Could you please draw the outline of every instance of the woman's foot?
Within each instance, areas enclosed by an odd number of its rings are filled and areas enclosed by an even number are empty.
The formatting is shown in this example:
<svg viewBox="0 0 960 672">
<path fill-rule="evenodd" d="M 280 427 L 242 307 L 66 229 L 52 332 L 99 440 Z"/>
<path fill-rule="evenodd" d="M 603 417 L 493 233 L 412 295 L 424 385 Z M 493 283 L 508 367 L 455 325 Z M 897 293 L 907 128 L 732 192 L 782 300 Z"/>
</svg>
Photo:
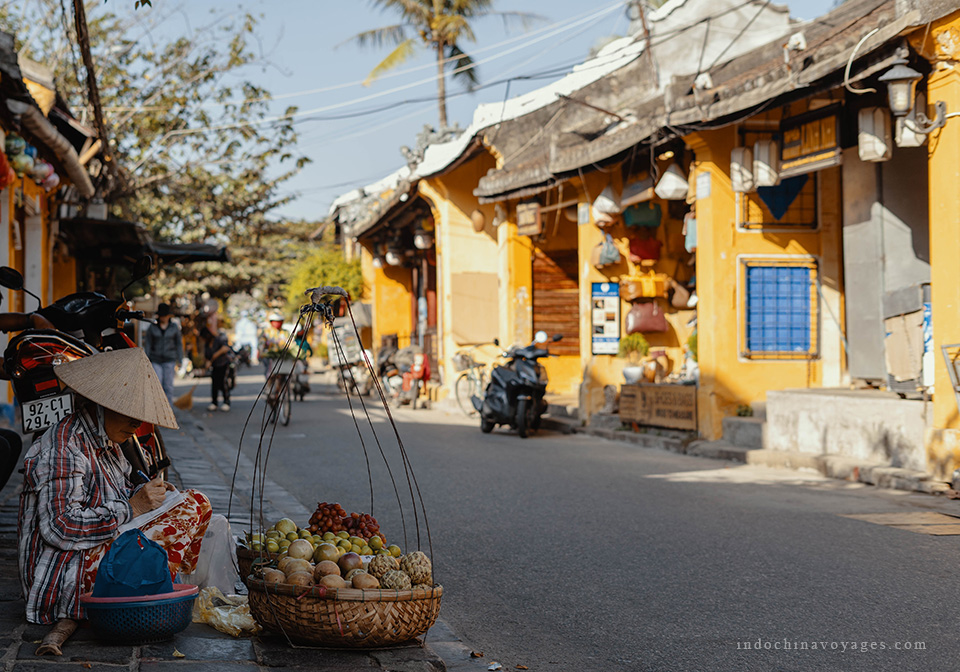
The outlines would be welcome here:
<svg viewBox="0 0 960 672">
<path fill-rule="evenodd" d="M 212 403 L 208 405 L 207 410 L 210 412 L 214 412 L 218 410 L 218 406 L 216 403 Z"/>
<path fill-rule="evenodd" d="M 36 651 L 36 656 L 45 655 L 54 655 L 58 656 L 62 655 L 62 646 L 69 637 L 73 634 L 79 624 L 71 619 L 60 619 L 53 627 L 42 640 Z"/>
<path fill-rule="evenodd" d="M 220 410 L 226 412 L 230 410 L 230 404 L 228 403 L 224 403 L 220 408 Z"/>
</svg>

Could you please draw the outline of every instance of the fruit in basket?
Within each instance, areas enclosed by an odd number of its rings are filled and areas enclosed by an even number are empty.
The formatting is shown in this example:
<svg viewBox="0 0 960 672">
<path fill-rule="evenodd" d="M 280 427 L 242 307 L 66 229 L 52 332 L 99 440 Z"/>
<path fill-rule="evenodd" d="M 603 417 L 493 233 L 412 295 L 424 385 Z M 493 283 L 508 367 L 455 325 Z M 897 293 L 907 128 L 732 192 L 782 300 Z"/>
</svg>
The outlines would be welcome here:
<svg viewBox="0 0 960 672">
<path fill-rule="evenodd" d="M 433 586 L 430 584 L 426 583 L 422 583 L 420 584 L 416 584 L 412 586 L 412 589 L 417 590 L 432 590 Z"/>
<path fill-rule="evenodd" d="M 313 558 L 315 562 L 330 561 L 335 562 L 339 559 L 340 554 L 334 545 L 327 543 L 321 543 L 316 548 L 313 554 Z"/>
<path fill-rule="evenodd" d="M 323 576 L 332 575 L 340 576 L 340 571 L 339 567 L 335 562 L 329 561 L 321 561 L 314 567 L 314 579 L 317 583 Z"/>
<path fill-rule="evenodd" d="M 299 538 L 307 540 L 312 540 L 312 533 L 307 529 L 300 529 L 298 535 L 299 533 Z"/>
<path fill-rule="evenodd" d="M 308 571 L 296 571 L 286 577 L 286 583 L 303 587 L 310 587 L 313 583 L 313 574 Z"/>
<path fill-rule="evenodd" d="M 278 553 L 280 549 L 278 542 L 270 538 L 266 543 L 264 547 L 267 552 L 274 553 Z"/>
<path fill-rule="evenodd" d="M 291 532 L 286 535 L 286 539 L 292 542 L 297 540 L 300 539 L 299 534 L 296 532 Z"/>
<path fill-rule="evenodd" d="M 338 565 L 344 575 L 353 569 L 363 568 L 363 562 L 358 554 L 352 552 L 348 552 L 339 558 Z"/>
<path fill-rule="evenodd" d="M 428 557 L 422 551 L 416 551 L 403 556 L 400 560 L 400 569 L 409 576 L 413 584 L 432 583 L 432 564 Z"/>
<path fill-rule="evenodd" d="M 322 535 L 322 539 L 325 541 L 330 542 L 338 538 L 333 532 L 327 531 Z"/>
<path fill-rule="evenodd" d="M 379 535 L 375 535 L 370 538 L 368 542 L 370 548 L 374 551 L 378 551 L 384 548 L 384 541 Z"/>
<path fill-rule="evenodd" d="M 346 588 L 348 585 L 344 579 L 338 575 L 334 575 L 330 574 L 322 577 L 318 584 L 330 588 Z"/>
<path fill-rule="evenodd" d="M 289 557 L 297 558 L 306 560 L 313 559 L 314 551 L 313 545 L 309 541 L 302 539 L 297 540 L 292 542 L 288 548 L 288 553 Z"/>
<path fill-rule="evenodd" d="M 367 570 L 370 574 L 379 579 L 382 578 L 387 571 L 395 570 L 399 570 L 399 563 L 395 558 L 390 555 L 377 555 L 368 563 Z"/>
<path fill-rule="evenodd" d="M 292 574 L 298 571 L 307 571 L 312 573 L 313 569 L 312 565 L 308 561 L 301 559 L 288 558 L 282 568 L 278 567 L 288 577 Z"/>
<path fill-rule="evenodd" d="M 296 532 L 297 526 L 290 518 L 283 518 L 277 522 L 274 527 L 280 534 L 285 536 Z"/>
<path fill-rule="evenodd" d="M 383 588 L 399 590 L 407 590 L 411 589 L 412 585 L 410 578 L 407 574 L 402 571 L 396 570 L 391 570 L 386 572 L 379 582 Z"/>
<path fill-rule="evenodd" d="M 264 568 L 262 574 L 263 580 L 267 583 L 281 583 L 285 581 L 286 577 L 284 573 L 278 569 L 268 568 Z"/>
<path fill-rule="evenodd" d="M 387 547 L 387 549 L 394 558 L 400 558 L 402 554 L 402 551 L 398 545 L 392 544 Z"/>
<path fill-rule="evenodd" d="M 266 532 L 266 537 L 269 541 L 269 539 L 275 539 L 279 540 L 281 534 L 275 529 L 271 529 Z"/>
<path fill-rule="evenodd" d="M 361 572 L 354 575 L 351 582 L 353 588 L 362 590 L 369 589 L 375 589 L 380 587 L 380 584 L 377 578 L 365 572 Z"/>
</svg>

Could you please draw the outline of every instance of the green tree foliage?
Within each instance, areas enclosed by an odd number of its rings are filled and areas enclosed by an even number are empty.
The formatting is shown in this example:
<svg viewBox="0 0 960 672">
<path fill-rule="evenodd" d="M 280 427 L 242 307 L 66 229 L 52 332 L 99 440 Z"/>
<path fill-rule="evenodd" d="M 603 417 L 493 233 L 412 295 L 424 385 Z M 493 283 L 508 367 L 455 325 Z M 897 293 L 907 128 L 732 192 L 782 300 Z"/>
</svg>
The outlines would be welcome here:
<svg viewBox="0 0 960 672">
<path fill-rule="evenodd" d="M 322 285 L 340 286 L 348 292 L 352 300 L 357 300 L 363 295 L 364 287 L 360 263 L 359 259 L 346 261 L 340 248 L 330 244 L 323 244 L 313 248 L 306 257 L 302 259 L 292 267 L 286 291 L 288 309 L 292 312 L 305 303 L 306 299 L 304 295 L 305 290 Z"/>
<path fill-rule="evenodd" d="M 233 263 L 166 268 L 166 280 L 175 288 L 203 289 L 218 297 L 234 291 L 275 287 L 292 252 L 284 243 L 302 242 L 303 234 L 294 226 L 278 223 L 273 213 L 294 196 L 281 188 L 308 160 L 295 152 L 296 133 L 288 116 L 270 117 L 268 91 L 245 78 L 251 67 L 268 65 L 257 52 L 257 18 L 228 8 L 215 10 L 206 24 L 178 32 L 176 7 L 153 8 L 147 2 L 121 16 L 108 11 L 125 9 L 121 4 L 91 5 L 88 16 L 91 45 L 114 162 L 110 167 L 90 163 L 100 173 L 97 182 L 114 216 L 144 223 L 157 241 L 227 244 L 233 255 Z M 22 54 L 54 68 L 59 92 L 74 112 L 91 119 L 69 3 L 52 0 L 37 0 L 31 3 L 8 3 L 0 12 L 0 28 L 14 33 Z"/>
<path fill-rule="evenodd" d="M 372 45 L 379 47 L 386 43 L 395 45 L 394 50 L 369 73 L 368 83 L 385 72 L 404 63 L 417 52 L 418 43 L 436 53 L 439 120 L 440 129 L 448 127 L 446 105 L 446 74 L 449 70 L 455 78 L 472 87 L 478 83 L 477 72 L 473 59 L 461 48 L 465 41 L 475 42 L 471 21 L 488 16 L 501 16 L 504 20 L 519 19 L 524 25 L 541 17 L 526 13 L 493 11 L 493 0 L 371 0 L 374 6 L 399 13 L 400 23 L 362 32 L 349 39 L 361 46 Z"/>
</svg>

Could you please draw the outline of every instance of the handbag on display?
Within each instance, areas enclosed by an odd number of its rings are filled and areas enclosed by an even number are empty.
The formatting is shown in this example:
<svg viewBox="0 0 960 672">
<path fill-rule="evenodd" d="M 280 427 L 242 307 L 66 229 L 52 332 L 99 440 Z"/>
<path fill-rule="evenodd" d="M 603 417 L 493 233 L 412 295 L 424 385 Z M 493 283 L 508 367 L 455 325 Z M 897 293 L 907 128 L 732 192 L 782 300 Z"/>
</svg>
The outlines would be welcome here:
<svg viewBox="0 0 960 672">
<path fill-rule="evenodd" d="M 603 242 L 594 247 L 591 256 L 591 264 L 598 268 L 618 263 L 621 259 L 621 254 L 614 240 L 611 235 L 607 233 Z"/>
<path fill-rule="evenodd" d="M 625 226 L 630 227 L 639 227 L 654 228 L 659 227 L 661 220 L 661 206 L 657 203 L 647 201 L 630 206 L 623 211 L 623 217 Z"/>
<path fill-rule="evenodd" d="M 626 301 L 634 301 L 638 299 L 662 297 L 666 297 L 666 275 L 650 271 L 645 274 L 631 276 L 621 280 L 620 287 L 620 297 Z"/>
<path fill-rule="evenodd" d="M 648 238 L 631 238 L 629 248 L 629 260 L 634 263 L 655 262 L 659 260 L 661 254 L 662 242 L 654 237 Z"/>
<path fill-rule="evenodd" d="M 627 334 L 640 333 L 649 333 L 666 332 L 668 327 L 665 314 L 655 299 L 654 301 L 635 303 L 627 314 L 625 321 L 626 330 Z"/>
</svg>

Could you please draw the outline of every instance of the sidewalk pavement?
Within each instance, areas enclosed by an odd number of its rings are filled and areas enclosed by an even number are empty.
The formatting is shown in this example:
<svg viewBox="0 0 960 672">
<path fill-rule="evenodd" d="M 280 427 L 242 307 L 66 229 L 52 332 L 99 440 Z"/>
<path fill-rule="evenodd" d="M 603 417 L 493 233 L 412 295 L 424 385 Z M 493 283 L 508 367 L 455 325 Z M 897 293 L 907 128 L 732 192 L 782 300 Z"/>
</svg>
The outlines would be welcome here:
<svg viewBox="0 0 960 672">
<path fill-rule="evenodd" d="M 26 623 L 17 574 L 16 536 L 19 488 L 16 474 L 0 493 L 0 562 L 9 569 L 0 575 L 0 672 L 100 672 L 125 670 L 131 672 L 248 672 L 284 669 L 323 672 L 379 671 L 398 672 L 468 672 L 487 668 L 478 661 L 470 658 L 470 651 L 441 620 L 425 636 L 425 642 L 378 650 L 291 648 L 283 638 L 265 634 L 250 638 L 234 638 L 201 624 L 193 624 L 168 643 L 137 646 L 120 646 L 97 640 L 89 629 L 81 629 L 65 644 L 63 657 L 34 656 L 35 649 L 49 628 Z M 169 479 L 179 488 L 197 488 L 209 496 L 215 511 L 226 515 L 237 450 L 229 441 L 208 429 L 193 414 L 177 411 L 180 430 L 164 430 L 165 445 L 173 463 Z M 249 528 L 252 461 L 241 454 L 230 521 L 235 535 Z M 281 487 L 267 478 L 262 513 L 270 521 L 285 516 L 304 521 L 312 513 Z"/>
<path fill-rule="evenodd" d="M 883 488 L 937 495 L 955 495 L 949 483 L 935 480 L 927 473 L 895 467 L 884 463 L 835 455 L 819 455 L 794 451 L 781 451 L 737 446 L 722 440 L 715 441 L 699 440 L 690 432 L 651 428 L 637 432 L 621 425 L 618 416 L 595 417 L 595 424 L 585 425 L 578 419 L 576 407 L 550 403 L 547 414 L 543 419 L 543 427 L 567 434 L 577 433 L 695 456 L 769 467 L 799 470 L 812 470 L 830 478 L 867 484 Z"/>
</svg>

